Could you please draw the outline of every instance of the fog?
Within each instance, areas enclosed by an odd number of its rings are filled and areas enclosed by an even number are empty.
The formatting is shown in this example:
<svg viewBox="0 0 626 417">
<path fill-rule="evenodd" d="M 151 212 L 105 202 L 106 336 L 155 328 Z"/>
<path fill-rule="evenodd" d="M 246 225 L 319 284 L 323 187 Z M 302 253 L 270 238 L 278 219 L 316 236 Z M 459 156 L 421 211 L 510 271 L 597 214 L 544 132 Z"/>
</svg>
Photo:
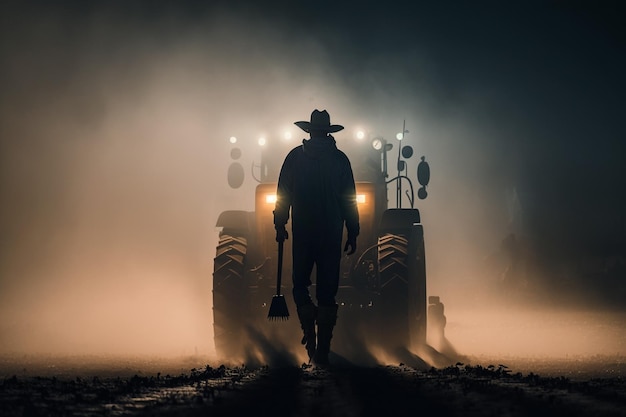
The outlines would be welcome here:
<svg viewBox="0 0 626 417">
<path fill-rule="evenodd" d="M 328 109 L 333 122 L 347 127 L 336 136 L 339 148 L 357 126 L 392 140 L 406 120 L 407 142 L 429 161 L 432 174 L 428 198 L 419 204 L 426 233 L 429 294 L 440 295 L 450 311 L 509 294 L 498 286 L 510 263 L 500 244 L 511 232 L 522 238 L 530 232 L 525 223 L 527 186 L 519 181 L 532 130 L 519 125 L 520 117 L 491 119 L 488 114 L 509 100 L 479 82 L 467 81 L 462 87 L 445 85 L 443 65 L 431 49 L 414 46 L 406 50 L 359 47 L 337 27 L 327 26 L 326 36 L 315 37 L 284 16 L 268 14 L 258 20 L 254 7 L 235 12 L 225 7 L 190 11 L 90 6 L 73 10 L 43 5 L 30 7 L 8 4 L 2 14 L 0 129 L 0 351 L 12 353 L 206 355 L 213 354 L 211 298 L 213 262 L 218 233 L 215 223 L 220 212 L 229 209 L 253 210 L 255 184 L 248 169 L 258 158 L 257 135 L 275 136 L 289 126 L 297 137 L 293 122 L 308 119 L 312 109 Z M 514 290 L 536 303 L 546 299 L 545 271 L 529 261 Z M 226 182 L 231 135 L 239 137 L 247 176 L 243 187 L 233 191 Z M 415 172 L 416 156 L 408 165 Z"/>
</svg>

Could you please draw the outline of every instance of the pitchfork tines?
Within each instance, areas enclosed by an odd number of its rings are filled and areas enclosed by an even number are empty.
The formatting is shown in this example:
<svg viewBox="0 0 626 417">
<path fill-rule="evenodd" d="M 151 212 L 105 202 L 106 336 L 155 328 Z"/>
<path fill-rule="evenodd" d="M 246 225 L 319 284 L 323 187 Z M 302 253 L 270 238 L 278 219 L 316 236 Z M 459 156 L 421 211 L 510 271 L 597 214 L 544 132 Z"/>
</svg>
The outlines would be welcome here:
<svg viewBox="0 0 626 417">
<path fill-rule="evenodd" d="M 283 295 L 278 294 L 272 297 L 272 302 L 268 314 L 268 318 L 270 321 L 281 320 L 281 321 L 288 320 L 289 317 L 289 313 L 286 301 Z"/>
</svg>

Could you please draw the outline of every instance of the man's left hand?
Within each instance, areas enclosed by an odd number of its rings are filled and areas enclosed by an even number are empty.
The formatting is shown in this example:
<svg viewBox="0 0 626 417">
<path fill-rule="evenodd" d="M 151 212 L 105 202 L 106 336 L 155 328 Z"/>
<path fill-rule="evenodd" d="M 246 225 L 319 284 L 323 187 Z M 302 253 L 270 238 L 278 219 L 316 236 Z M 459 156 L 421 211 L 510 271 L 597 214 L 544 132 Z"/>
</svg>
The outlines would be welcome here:
<svg viewBox="0 0 626 417">
<path fill-rule="evenodd" d="M 347 252 L 347 255 L 351 255 L 356 252 L 357 246 L 356 241 L 356 237 L 351 237 L 349 236 L 345 244 L 344 248 L 344 252 Z"/>
</svg>

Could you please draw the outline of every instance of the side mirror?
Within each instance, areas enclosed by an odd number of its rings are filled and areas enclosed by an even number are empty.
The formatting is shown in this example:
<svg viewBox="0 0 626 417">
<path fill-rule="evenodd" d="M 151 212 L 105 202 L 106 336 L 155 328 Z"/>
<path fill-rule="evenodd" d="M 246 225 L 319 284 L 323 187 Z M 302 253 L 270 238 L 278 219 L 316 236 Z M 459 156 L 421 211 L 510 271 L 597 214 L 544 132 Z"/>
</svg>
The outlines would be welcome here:
<svg viewBox="0 0 626 417">
<path fill-rule="evenodd" d="M 418 164 L 417 171 L 418 182 L 424 187 L 428 185 L 430 178 L 430 171 L 428 163 L 425 160 L 425 156 L 421 156 L 421 162 Z"/>
<path fill-rule="evenodd" d="M 237 162 L 233 162 L 228 169 L 228 183 L 230 187 L 235 189 L 240 187 L 243 183 L 244 179 L 244 170 L 241 164 Z"/>
</svg>

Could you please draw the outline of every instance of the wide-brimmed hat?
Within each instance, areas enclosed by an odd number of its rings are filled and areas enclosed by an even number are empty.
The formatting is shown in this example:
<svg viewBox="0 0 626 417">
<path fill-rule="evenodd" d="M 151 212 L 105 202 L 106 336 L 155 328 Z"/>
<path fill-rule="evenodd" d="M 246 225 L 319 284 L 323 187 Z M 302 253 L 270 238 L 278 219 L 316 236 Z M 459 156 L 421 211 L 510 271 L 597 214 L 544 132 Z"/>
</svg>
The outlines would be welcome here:
<svg viewBox="0 0 626 417">
<path fill-rule="evenodd" d="M 321 131 L 329 133 L 337 132 L 345 128 L 340 125 L 330 125 L 330 118 L 329 114 L 326 110 L 320 111 L 316 109 L 311 113 L 310 122 L 304 121 L 300 121 L 293 123 L 299 127 L 303 130 L 308 133 L 312 130 Z"/>
</svg>

